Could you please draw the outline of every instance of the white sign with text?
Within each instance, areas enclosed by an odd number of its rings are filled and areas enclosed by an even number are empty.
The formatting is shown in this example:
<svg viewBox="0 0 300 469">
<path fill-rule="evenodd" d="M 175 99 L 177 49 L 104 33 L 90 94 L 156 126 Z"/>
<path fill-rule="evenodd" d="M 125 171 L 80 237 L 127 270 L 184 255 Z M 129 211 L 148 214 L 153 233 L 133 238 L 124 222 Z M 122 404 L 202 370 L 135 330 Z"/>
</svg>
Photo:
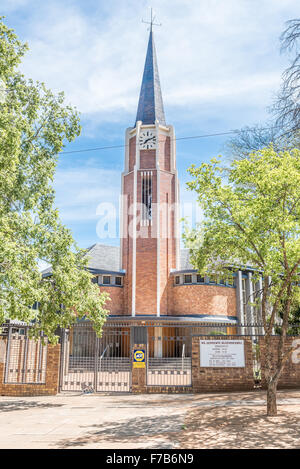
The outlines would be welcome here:
<svg viewBox="0 0 300 469">
<path fill-rule="evenodd" d="M 200 367 L 245 367 L 244 344 L 244 340 L 200 340 Z"/>
</svg>

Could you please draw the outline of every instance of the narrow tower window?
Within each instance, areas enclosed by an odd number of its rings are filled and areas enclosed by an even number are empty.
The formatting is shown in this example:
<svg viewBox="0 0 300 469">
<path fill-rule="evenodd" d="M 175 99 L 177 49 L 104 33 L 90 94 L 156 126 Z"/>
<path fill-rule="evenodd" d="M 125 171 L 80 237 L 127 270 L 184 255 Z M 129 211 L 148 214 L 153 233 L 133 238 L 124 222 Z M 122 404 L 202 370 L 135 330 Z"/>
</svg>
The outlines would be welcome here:
<svg viewBox="0 0 300 469">
<path fill-rule="evenodd" d="M 142 176 L 141 174 L 142 180 L 142 225 L 147 226 L 151 224 L 152 216 L 152 171 L 145 171 L 147 172 L 142 172 Z"/>
</svg>

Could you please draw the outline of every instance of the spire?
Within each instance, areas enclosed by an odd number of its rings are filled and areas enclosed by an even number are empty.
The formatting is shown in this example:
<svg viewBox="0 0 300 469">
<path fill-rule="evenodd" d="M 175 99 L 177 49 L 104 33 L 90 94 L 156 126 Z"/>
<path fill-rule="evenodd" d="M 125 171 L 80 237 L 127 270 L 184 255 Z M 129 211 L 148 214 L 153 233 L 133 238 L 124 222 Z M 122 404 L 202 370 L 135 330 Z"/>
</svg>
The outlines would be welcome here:
<svg viewBox="0 0 300 469">
<path fill-rule="evenodd" d="M 146 58 L 142 82 L 137 112 L 136 121 L 142 121 L 143 125 L 150 124 L 154 124 L 157 119 L 160 124 L 166 125 L 163 104 L 158 70 L 155 46 L 153 37 L 152 24 L 151 25 L 149 39 Z"/>
</svg>

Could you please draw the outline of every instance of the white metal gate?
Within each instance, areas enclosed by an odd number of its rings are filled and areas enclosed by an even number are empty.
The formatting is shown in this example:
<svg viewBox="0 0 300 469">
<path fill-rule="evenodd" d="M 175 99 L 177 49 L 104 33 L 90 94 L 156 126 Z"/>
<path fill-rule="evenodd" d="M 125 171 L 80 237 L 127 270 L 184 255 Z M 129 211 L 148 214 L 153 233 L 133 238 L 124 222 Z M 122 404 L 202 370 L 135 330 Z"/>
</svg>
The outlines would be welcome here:
<svg viewBox="0 0 300 469">
<path fill-rule="evenodd" d="M 104 326 L 102 338 L 98 338 L 89 323 L 78 323 L 69 331 L 65 331 L 62 343 L 61 390 L 66 391 L 126 392 L 130 392 L 131 384 L 130 335 L 130 328 L 108 326 Z"/>
<path fill-rule="evenodd" d="M 192 382 L 191 365 L 191 340 L 189 328 L 179 327 L 156 327 L 148 327 L 148 354 L 147 377 L 147 385 L 156 386 L 191 386 Z"/>
</svg>

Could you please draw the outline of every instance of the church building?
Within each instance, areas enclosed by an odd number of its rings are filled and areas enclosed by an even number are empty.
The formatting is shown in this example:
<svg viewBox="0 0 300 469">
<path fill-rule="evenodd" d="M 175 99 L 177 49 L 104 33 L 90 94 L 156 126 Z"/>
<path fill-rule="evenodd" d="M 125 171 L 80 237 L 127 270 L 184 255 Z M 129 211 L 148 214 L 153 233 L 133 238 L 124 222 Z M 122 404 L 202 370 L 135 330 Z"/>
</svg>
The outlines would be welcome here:
<svg viewBox="0 0 300 469">
<path fill-rule="evenodd" d="M 212 335 L 253 334 L 259 311 L 247 301 L 262 287 L 253 282 L 251 268 L 240 270 L 232 281 L 223 280 L 200 275 L 189 262 L 189 250 L 180 248 L 179 207 L 180 199 L 178 174 L 176 166 L 176 141 L 174 127 L 166 122 L 153 34 L 151 23 L 150 32 L 135 124 L 125 130 L 124 170 L 121 175 L 120 246 L 110 246 L 98 243 L 88 248 L 89 267 L 100 290 L 108 292 L 111 298 L 106 307 L 110 311 L 102 338 L 98 344 L 94 331 L 85 324 L 77 324 L 68 334 L 63 353 L 69 355 L 63 374 L 62 390 L 76 390 L 83 380 L 82 367 L 88 368 L 91 358 L 96 356 L 102 373 L 108 373 L 97 381 L 97 390 L 130 390 L 131 354 L 132 344 L 144 344 L 147 361 L 147 385 L 191 386 L 191 341 L 194 334 Z M 249 327 L 238 326 L 247 323 Z M 76 373 L 81 366 L 81 373 Z"/>
<path fill-rule="evenodd" d="M 133 127 L 127 128 L 125 134 L 125 153 L 124 170 L 121 176 L 122 201 L 120 227 L 120 247 L 95 244 L 88 249 L 89 267 L 102 291 L 108 291 L 112 300 L 108 305 L 110 312 L 109 321 L 128 319 L 139 321 L 151 319 L 159 324 L 172 320 L 182 324 L 191 321 L 200 323 L 228 323 L 229 328 L 239 322 L 255 322 L 254 311 L 245 311 L 245 297 L 252 294 L 251 270 L 240 271 L 233 282 L 200 276 L 189 261 L 189 249 L 180 249 L 179 206 L 180 201 L 178 172 L 176 166 L 176 143 L 174 127 L 166 123 L 153 34 L 151 29 L 148 45 L 135 123 Z"/>
<path fill-rule="evenodd" d="M 150 32 L 135 124 L 125 131 L 124 170 L 121 175 L 120 246 L 111 246 L 98 243 L 87 249 L 88 268 L 101 292 L 108 292 L 110 299 L 105 306 L 109 311 L 101 336 L 97 336 L 87 315 L 67 329 L 60 330 L 60 342 L 55 345 L 48 344 L 44 336 L 37 341 L 31 339 L 28 324 L 15 322 L 9 323 L 0 338 L 0 351 L 2 355 L 0 362 L 0 395 L 53 395 L 59 391 L 88 392 L 179 393 L 252 390 L 265 385 L 265 343 L 260 319 L 261 311 L 254 301 L 262 292 L 262 281 L 249 266 L 243 266 L 228 279 L 207 275 L 200 275 L 190 262 L 188 249 L 182 249 L 180 244 L 179 211 L 180 198 L 178 174 L 176 166 L 176 140 L 174 127 L 166 122 L 154 42 L 151 17 Z M 299 387 L 300 365 L 290 360 L 280 383 L 286 387 Z M 51 267 L 43 272 L 44 276 L 51 275 Z"/>
</svg>

